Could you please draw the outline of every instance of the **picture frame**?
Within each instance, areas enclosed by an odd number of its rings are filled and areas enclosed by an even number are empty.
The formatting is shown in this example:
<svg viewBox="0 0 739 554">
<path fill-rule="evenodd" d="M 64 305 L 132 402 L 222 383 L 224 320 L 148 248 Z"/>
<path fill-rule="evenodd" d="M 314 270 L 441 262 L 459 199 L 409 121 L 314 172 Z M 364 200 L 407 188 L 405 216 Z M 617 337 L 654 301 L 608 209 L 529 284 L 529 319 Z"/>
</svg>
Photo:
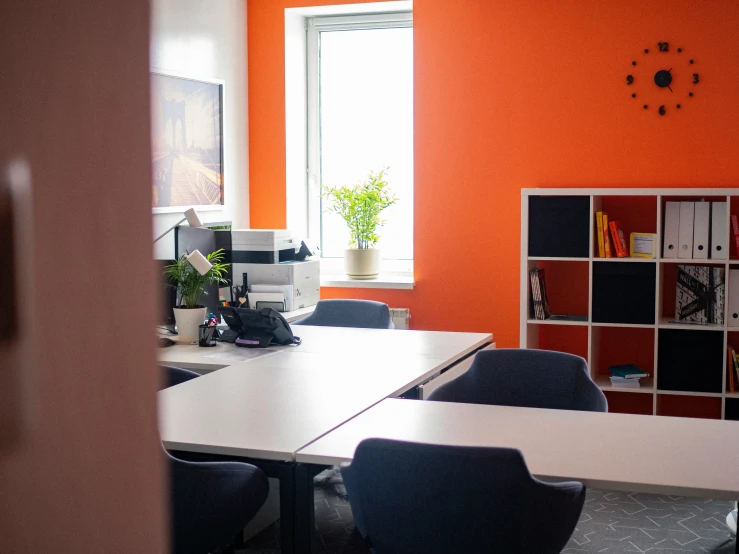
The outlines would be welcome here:
<svg viewBox="0 0 739 554">
<path fill-rule="evenodd" d="M 225 204 L 224 185 L 223 111 L 224 81 L 211 79 L 196 79 L 158 70 L 151 70 L 151 80 L 152 193 L 152 213 L 183 212 L 192 207 L 199 211 L 223 209 Z"/>
</svg>

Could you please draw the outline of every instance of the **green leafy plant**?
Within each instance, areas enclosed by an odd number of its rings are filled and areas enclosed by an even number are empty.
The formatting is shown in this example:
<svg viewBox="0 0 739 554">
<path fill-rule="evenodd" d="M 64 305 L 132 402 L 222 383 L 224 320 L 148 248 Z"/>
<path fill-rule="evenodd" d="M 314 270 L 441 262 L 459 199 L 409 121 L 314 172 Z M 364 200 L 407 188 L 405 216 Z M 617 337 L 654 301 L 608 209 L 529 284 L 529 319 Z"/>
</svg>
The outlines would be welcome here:
<svg viewBox="0 0 739 554">
<path fill-rule="evenodd" d="M 169 282 L 169 286 L 175 289 L 182 299 L 180 307 L 193 308 L 201 307 L 199 301 L 201 296 L 205 291 L 206 285 L 215 283 L 222 284 L 228 284 L 224 276 L 229 265 L 222 262 L 224 255 L 224 249 L 219 249 L 205 256 L 212 266 L 205 275 L 201 275 L 187 260 L 184 253 L 172 264 L 165 266 L 164 273 Z"/>
<path fill-rule="evenodd" d="M 370 172 L 367 180 L 354 187 L 330 187 L 322 186 L 322 194 L 331 204 L 327 211 L 338 214 L 347 224 L 351 238 L 349 246 L 360 249 L 367 249 L 373 247 L 380 237 L 376 234 L 376 228 L 386 223 L 379 218 L 379 214 L 385 209 L 397 202 L 397 198 L 391 194 L 388 188 L 388 183 L 385 178 L 388 168 L 384 168 L 378 173 Z"/>
</svg>

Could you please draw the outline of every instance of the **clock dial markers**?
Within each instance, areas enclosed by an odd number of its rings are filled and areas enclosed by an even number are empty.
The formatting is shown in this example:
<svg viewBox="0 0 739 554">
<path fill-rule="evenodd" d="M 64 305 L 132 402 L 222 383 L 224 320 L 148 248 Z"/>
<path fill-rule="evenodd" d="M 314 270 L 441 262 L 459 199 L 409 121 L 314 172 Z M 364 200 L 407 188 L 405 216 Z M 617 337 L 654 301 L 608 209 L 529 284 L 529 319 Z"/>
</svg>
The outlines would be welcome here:
<svg viewBox="0 0 739 554">
<path fill-rule="evenodd" d="M 629 92 L 632 99 L 638 97 L 649 102 L 643 105 L 643 110 L 655 111 L 661 116 L 667 115 L 667 105 L 674 109 L 681 110 L 682 104 L 670 102 L 662 90 L 667 89 L 670 93 L 677 92 L 680 98 L 683 93 L 692 98 L 695 91 L 689 90 L 701 81 L 701 75 L 686 67 L 686 61 L 692 66 L 695 62 L 695 58 L 673 57 L 684 52 L 682 47 L 671 47 L 670 43 L 666 41 L 656 42 L 655 55 L 645 57 L 637 63 L 637 59 L 632 59 L 631 64 L 634 68 L 631 73 L 626 75 L 626 84 L 631 88 Z M 676 63 L 674 67 L 664 68 L 668 65 L 657 60 L 670 59 L 671 55 Z M 644 48 L 643 54 L 650 55 L 650 48 Z M 669 95 L 668 98 L 676 98 Z M 673 69 L 677 74 L 673 74 Z"/>
</svg>

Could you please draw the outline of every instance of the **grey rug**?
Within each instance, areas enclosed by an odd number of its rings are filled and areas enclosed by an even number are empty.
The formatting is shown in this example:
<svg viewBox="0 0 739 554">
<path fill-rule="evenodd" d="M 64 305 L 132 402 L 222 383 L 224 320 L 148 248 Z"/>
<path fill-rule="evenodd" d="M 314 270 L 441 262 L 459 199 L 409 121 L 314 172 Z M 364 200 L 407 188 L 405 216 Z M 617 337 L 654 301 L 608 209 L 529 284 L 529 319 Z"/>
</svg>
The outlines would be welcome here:
<svg viewBox="0 0 739 554">
<path fill-rule="evenodd" d="M 639 493 L 629 493 L 601 490 L 588 490 L 586 502 L 578 525 L 563 553 L 570 554 L 594 553 L 605 554 L 676 554 L 695 553 L 734 554 L 735 545 L 725 524 L 726 515 L 733 506 L 732 502 Z M 351 510 L 340 478 L 325 479 L 323 474 L 316 479 L 315 501 L 318 553 L 365 554 L 369 551 L 355 530 Z M 240 554 L 279 554 L 279 520 L 248 542 Z"/>
</svg>

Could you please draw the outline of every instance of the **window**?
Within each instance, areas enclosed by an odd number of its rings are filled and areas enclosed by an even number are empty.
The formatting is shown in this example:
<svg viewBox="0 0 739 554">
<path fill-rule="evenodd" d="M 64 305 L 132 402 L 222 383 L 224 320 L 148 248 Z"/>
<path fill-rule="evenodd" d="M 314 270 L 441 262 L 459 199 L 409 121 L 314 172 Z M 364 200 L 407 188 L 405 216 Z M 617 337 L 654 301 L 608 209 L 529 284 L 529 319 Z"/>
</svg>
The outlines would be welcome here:
<svg viewBox="0 0 739 554">
<path fill-rule="evenodd" d="M 320 183 L 329 186 L 354 185 L 365 179 L 369 173 L 388 167 L 388 182 L 398 201 L 380 215 L 386 224 L 378 228 L 379 241 L 377 246 L 385 260 L 413 260 L 413 40 L 412 17 L 410 13 L 312 18 L 308 20 L 307 67 L 308 119 L 308 225 L 310 237 L 320 241 L 323 258 L 341 258 L 349 242 L 349 234 L 340 216 L 326 212 L 325 200 L 320 197 Z"/>
</svg>

